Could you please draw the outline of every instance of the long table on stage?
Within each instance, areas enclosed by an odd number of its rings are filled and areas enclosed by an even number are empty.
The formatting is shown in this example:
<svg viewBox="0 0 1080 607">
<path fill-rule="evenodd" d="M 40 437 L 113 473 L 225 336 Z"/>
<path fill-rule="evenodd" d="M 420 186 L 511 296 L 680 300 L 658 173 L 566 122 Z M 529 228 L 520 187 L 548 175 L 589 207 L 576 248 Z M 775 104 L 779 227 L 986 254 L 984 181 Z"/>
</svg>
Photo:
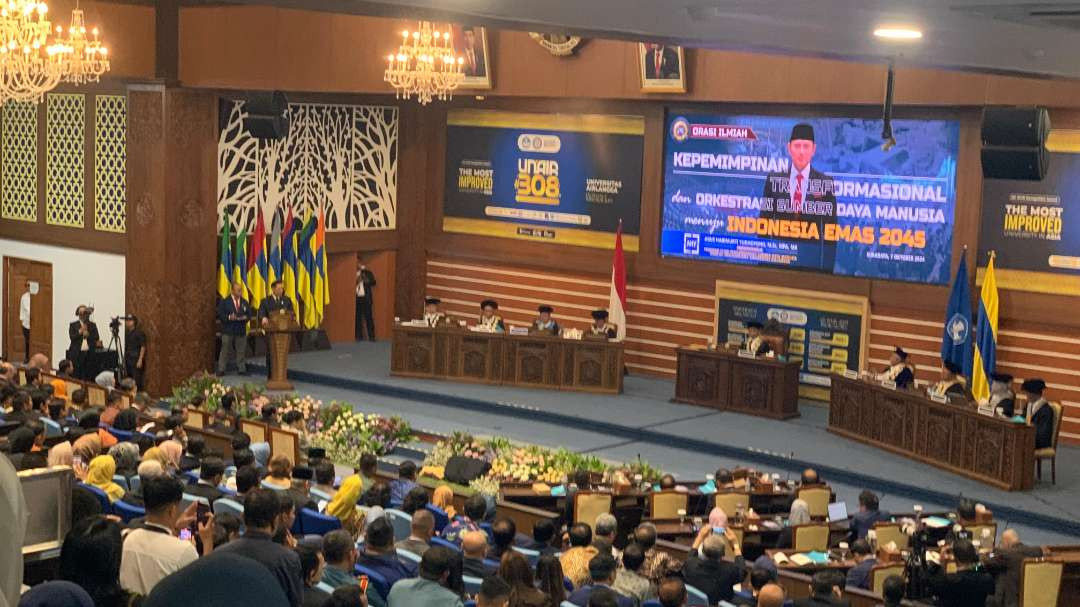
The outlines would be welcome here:
<svg viewBox="0 0 1080 607">
<path fill-rule="evenodd" d="M 396 325 L 393 332 L 391 356 L 391 375 L 517 386 L 616 394 L 621 393 L 623 384 L 624 354 L 622 343 L 595 339 L 572 340 L 551 336 L 475 332 L 456 328 L 437 328 Z"/>
<path fill-rule="evenodd" d="M 832 375 L 828 431 L 906 456 L 1005 490 L 1029 490 L 1033 487 L 1034 451 L 1035 430 L 1032 426 L 982 414 L 965 405 L 955 405 L 936 402 L 915 392 L 891 389 L 876 383 Z"/>
<path fill-rule="evenodd" d="M 765 357 L 748 358 L 723 349 L 711 350 L 688 348 L 677 348 L 677 372 L 675 401 L 778 419 L 798 417 L 798 390 L 800 363 Z"/>
</svg>

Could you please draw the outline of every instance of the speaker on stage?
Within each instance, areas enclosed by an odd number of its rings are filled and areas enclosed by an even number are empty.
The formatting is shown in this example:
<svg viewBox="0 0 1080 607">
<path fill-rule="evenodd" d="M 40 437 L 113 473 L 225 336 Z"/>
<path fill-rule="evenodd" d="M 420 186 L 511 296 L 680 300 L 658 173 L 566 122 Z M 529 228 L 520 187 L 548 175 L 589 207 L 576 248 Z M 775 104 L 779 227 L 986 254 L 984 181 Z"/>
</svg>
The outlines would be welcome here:
<svg viewBox="0 0 1080 607">
<path fill-rule="evenodd" d="M 450 458 L 445 465 L 444 474 L 444 478 L 450 482 L 467 485 L 472 481 L 486 474 L 492 465 L 485 460 L 467 457 L 459 455 L 455 455 Z"/>
<path fill-rule="evenodd" d="M 981 133 L 982 141 L 982 163 L 984 178 L 1023 180 L 1041 180 L 1047 172 L 1049 157 L 1045 144 L 1051 128 L 1048 112 L 1045 108 L 1029 107 L 994 107 L 984 109 Z"/>
<path fill-rule="evenodd" d="M 288 114 L 288 102 L 284 93 L 279 91 L 271 92 L 258 92 L 250 94 L 245 103 L 246 116 L 243 121 L 245 129 L 254 137 L 258 139 L 271 139 L 275 140 L 285 138 L 288 134 L 290 126 L 290 120 Z"/>
</svg>

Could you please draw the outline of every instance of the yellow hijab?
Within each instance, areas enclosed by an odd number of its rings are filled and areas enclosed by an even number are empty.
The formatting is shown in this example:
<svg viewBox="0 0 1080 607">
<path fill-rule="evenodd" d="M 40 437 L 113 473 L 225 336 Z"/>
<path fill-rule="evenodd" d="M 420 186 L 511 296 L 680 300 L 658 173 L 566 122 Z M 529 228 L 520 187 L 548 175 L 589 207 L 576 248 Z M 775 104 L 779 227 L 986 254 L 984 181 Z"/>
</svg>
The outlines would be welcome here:
<svg viewBox="0 0 1080 607">
<path fill-rule="evenodd" d="M 432 498 L 432 504 L 446 512 L 449 518 L 452 519 L 457 515 L 453 503 L 454 494 L 452 489 L 447 485 L 439 485 L 434 490 Z"/>
<path fill-rule="evenodd" d="M 344 525 L 357 519 L 359 515 L 356 506 L 363 490 L 363 481 L 359 475 L 355 474 L 346 478 L 325 509 L 326 514 L 337 517 Z"/>
<path fill-rule="evenodd" d="M 163 451 L 158 447 L 151 447 L 145 451 L 140 461 L 149 461 L 151 460 L 156 461 L 161 464 L 163 470 L 167 470 L 170 463 L 169 459 Z"/>
<path fill-rule="evenodd" d="M 100 455 L 91 460 L 88 470 L 86 479 L 86 483 L 104 491 L 109 497 L 110 502 L 114 502 L 123 497 L 125 493 L 124 489 L 117 484 L 113 482 L 113 476 L 116 471 L 116 464 L 114 458 L 109 455 Z"/>
</svg>

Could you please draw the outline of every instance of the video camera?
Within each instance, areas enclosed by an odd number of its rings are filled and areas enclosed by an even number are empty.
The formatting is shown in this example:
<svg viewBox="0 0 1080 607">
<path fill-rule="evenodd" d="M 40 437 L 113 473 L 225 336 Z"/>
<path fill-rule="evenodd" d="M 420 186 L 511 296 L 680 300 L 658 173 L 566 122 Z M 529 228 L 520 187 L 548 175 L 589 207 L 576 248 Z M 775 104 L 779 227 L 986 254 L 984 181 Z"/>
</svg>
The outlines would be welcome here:
<svg viewBox="0 0 1080 607">
<path fill-rule="evenodd" d="M 126 315 L 120 316 L 112 317 L 109 323 L 109 327 L 112 332 L 118 332 L 122 321 L 133 320 L 138 320 L 134 315 Z"/>
</svg>

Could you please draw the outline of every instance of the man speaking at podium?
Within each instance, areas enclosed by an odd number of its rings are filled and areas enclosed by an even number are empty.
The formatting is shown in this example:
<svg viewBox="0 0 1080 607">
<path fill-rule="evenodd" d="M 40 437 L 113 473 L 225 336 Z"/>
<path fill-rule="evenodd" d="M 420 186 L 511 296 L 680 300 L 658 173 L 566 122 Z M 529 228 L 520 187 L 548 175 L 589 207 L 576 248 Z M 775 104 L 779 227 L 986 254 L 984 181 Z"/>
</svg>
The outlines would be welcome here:
<svg viewBox="0 0 1080 607">
<path fill-rule="evenodd" d="M 291 319 L 293 316 L 293 309 L 291 300 L 284 296 L 284 285 L 282 280 L 276 280 L 271 285 L 272 291 L 271 295 L 263 299 L 259 307 L 258 316 L 261 328 L 265 331 L 269 329 L 270 324 L 269 319 L 270 315 L 283 311 L 288 313 Z M 270 378 L 271 368 L 271 349 L 269 335 L 267 333 L 265 342 L 266 348 L 266 359 L 267 377 Z"/>
</svg>

